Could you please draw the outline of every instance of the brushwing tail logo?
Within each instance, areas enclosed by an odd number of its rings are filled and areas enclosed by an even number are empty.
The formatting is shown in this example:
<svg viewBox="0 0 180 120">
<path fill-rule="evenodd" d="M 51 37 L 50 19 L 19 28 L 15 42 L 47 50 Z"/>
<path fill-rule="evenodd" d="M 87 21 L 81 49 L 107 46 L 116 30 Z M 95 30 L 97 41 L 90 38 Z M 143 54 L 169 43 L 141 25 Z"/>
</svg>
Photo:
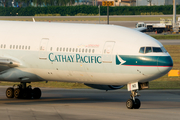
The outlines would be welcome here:
<svg viewBox="0 0 180 120">
<path fill-rule="evenodd" d="M 116 55 L 116 65 L 121 65 L 125 63 L 127 61 L 125 61 L 118 55 Z"/>
</svg>

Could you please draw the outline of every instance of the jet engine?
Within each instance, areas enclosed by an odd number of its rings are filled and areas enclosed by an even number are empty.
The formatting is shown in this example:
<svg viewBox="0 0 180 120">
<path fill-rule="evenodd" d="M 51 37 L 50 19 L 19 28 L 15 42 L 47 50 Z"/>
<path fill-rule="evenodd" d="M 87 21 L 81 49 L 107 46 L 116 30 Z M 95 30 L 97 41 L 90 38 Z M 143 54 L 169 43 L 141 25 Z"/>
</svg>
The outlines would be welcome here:
<svg viewBox="0 0 180 120">
<path fill-rule="evenodd" d="M 123 85 L 118 86 L 112 85 L 104 85 L 90 84 L 85 84 L 85 85 L 90 87 L 93 88 L 101 90 L 113 90 L 120 89 L 125 86 Z"/>
</svg>

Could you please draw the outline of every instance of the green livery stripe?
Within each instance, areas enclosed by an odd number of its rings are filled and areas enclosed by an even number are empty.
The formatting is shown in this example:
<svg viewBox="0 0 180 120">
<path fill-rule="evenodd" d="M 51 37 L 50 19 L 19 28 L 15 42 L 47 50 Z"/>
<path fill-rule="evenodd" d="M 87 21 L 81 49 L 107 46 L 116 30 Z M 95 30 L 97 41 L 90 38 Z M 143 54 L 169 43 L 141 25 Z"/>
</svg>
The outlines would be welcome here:
<svg viewBox="0 0 180 120">
<path fill-rule="evenodd" d="M 123 61 L 127 61 L 126 62 L 122 64 L 121 63 L 121 59 L 120 61 L 117 55 L 116 56 L 116 65 L 120 65 L 121 64 L 121 65 L 130 66 L 145 66 L 158 67 L 156 66 L 160 67 L 158 66 L 165 67 L 171 67 L 173 66 L 173 62 L 170 56 L 137 56 L 123 55 L 119 55 L 119 56 Z"/>
</svg>

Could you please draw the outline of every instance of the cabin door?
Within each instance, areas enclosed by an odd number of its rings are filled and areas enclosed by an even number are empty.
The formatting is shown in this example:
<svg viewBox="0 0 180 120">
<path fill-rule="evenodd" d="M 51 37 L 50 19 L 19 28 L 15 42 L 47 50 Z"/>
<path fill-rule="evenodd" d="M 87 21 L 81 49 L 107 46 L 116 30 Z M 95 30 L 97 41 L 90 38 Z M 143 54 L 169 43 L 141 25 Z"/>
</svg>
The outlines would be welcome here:
<svg viewBox="0 0 180 120">
<path fill-rule="evenodd" d="M 47 58 L 47 50 L 49 39 L 47 38 L 43 38 L 40 43 L 39 50 L 39 59 L 43 59 L 46 60 Z"/>
<path fill-rule="evenodd" d="M 109 41 L 105 42 L 103 49 L 102 58 L 102 62 L 105 63 L 112 63 L 112 54 L 115 42 L 113 41 Z"/>
</svg>

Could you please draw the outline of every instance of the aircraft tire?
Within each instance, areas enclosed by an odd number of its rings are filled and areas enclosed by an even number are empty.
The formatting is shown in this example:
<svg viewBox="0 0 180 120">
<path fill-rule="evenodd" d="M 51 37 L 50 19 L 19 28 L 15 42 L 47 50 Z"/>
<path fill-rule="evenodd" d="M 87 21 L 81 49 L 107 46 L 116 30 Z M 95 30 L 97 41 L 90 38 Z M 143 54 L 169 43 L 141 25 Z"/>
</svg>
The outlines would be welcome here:
<svg viewBox="0 0 180 120">
<path fill-rule="evenodd" d="M 22 92 L 20 88 L 16 88 L 14 91 L 14 97 L 18 99 L 21 98 L 22 94 Z"/>
<path fill-rule="evenodd" d="M 7 87 L 6 94 L 7 98 L 14 98 L 14 88 L 10 87 L 8 89 Z"/>
<path fill-rule="evenodd" d="M 22 94 L 22 98 L 25 99 L 31 99 L 32 97 L 32 89 L 31 88 L 27 88 L 22 91 L 23 93 Z"/>
<path fill-rule="evenodd" d="M 28 94 L 27 99 L 31 99 L 32 97 L 32 88 L 28 88 Z"/>
<path fill-rule="evenodd" d="M 134 109 L 139 109 L 141 105 L 141 103 L 139 99 L 135 99 Z"/>
<path fill-rule="evenodd" d="M 33 98 L 36 99 L 40 99 L 41 95 L 41 90 L 38 88 L 34 88 L 33 91 Z"/>
<path fill-rule="evenodd" d="M 126 102 L 126 107 L 129 109 L 133 109 L 134 107 L 134 101 L 132 99 L 128 99 Z"/>
</svg>

